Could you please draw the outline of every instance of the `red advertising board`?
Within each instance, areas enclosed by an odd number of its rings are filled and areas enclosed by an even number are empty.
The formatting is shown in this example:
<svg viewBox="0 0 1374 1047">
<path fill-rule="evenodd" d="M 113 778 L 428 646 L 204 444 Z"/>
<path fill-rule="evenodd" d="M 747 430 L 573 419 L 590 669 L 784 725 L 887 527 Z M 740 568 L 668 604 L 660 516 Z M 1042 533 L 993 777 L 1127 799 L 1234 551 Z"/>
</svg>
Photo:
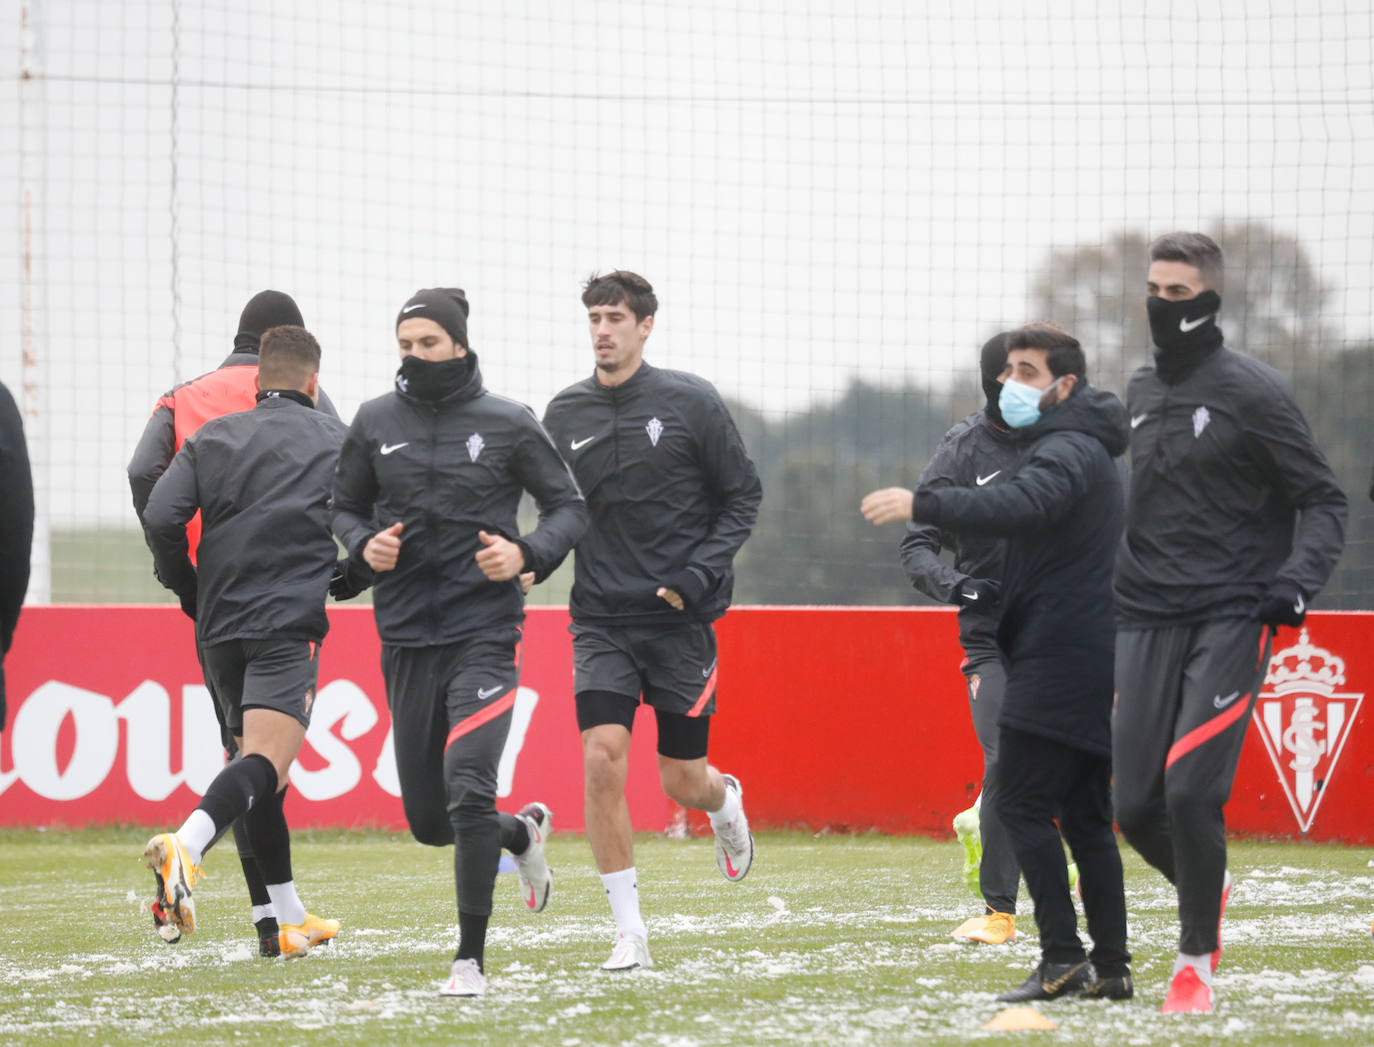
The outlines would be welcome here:
<svg viewBox="0 0 1374 1047">
<path fill-rule="evenodd" d="M 719 715 L 712 724 L 712 762 L 743 779 L 751 821 L 758 827 L 798 826 L 945 834 L 953 816 L 977 795 L 980 760 L 969 719 L 952 612 L 944 609 L 797 608 L 737 608 L 720 622 Z M 66 607 L 26 608 L 6 668 L 11 723 L 0 739 L 0 825 L 164 824 L 181 820 L 222 764 L 216 724 L 193 651 L 190 624 L 175 607 Z M 1364 696 L 1374 678 L 1374 615 L 1327 613 L 1310 615 L 1306 629 L 1279 632 L 1269 677 L 1255 705 L 1227 821 L 1234 832 L 1374 843 L 1374 748 Z M 299 826 L 403 826 L 376 638 L 369 608 L 333 607 L 307 745 L 292 773 L 291 821 Z M 556 810 L 560 829 L 579 830 L 583 824 L 580 748 L 571 698 L 571 654 L 565 609 L 534 608 L 527 621 L 521 689 L 499 779 L 505 809 L 539 798 Z M 642 709 L 631 758 L 630 809 L 637 829 L 663 829 L 673 814 L 658 785 L 652 719 Z"/>
</svg>

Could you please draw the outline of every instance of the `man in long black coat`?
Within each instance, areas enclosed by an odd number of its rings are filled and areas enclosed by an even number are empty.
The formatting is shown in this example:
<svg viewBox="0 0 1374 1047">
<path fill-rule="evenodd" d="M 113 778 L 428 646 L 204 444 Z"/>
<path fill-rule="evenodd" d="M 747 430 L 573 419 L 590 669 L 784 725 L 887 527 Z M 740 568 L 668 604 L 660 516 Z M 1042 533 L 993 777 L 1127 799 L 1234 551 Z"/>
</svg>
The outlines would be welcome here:
<svg viewBox="0 0 1374 1047">
<path fill-rule="evenodd" d="M 990 486 L 886 489 L 866 497 L 861 510 L 875 524 L 903 518 L 1007 538 L 997 643 L 1009 671 L 998 728 L 1002 773 L 1000 810 L 1033 901 L 1042 947 L 1042 961 L 1023 984 L 997 997 L 1008 1002 L 1053 998 L 1074 993 L 1117 999 L 1132 996 L 1121 864 L 1112 822 L 1111 769 L 1114 628 L 1112 612 L 1112 568 L 1124 518 L 1123 484 L 1117 462 L 1128 443 L 1127 413 L 1115 395 L 1088 386 L 1083 350 L 1072 336 L 1048 324 L 1035 324 L 1011 332 L 1007 344 L 1011 373 L 998 400 L 1002 416 L 1027 445 L 1010 481 Z M 1083 902 L 1094 947 L 1089 958 L 1080 939 L 1062 851 L 1061 830 L 1079 867 Z"/>
</svg>

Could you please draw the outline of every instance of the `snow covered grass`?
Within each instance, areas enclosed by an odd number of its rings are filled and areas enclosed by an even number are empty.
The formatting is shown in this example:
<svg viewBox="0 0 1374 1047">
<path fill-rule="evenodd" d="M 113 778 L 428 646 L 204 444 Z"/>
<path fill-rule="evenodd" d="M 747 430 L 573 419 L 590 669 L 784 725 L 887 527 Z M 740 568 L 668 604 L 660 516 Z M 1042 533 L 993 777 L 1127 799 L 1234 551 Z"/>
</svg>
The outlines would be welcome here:
<svg viewBox="0 0 1374 1047">
<path fill-rule="evenodd" d="M 338 941 L 296 962 L 258 959 L 236 856 L 226 841 L 205 862 L 211 878 L 195 890 L 201 929 L 174 947 L 158 941 L 145 910 L 153 879 L 138 861 L 147 830 L 0 831 L 0 1042 L 30 1044 L 406 1044 L 504 1043 L 557 1045 L 872 1044 L 1006 1042 L 1008 1035 L 981 1030 L 1001 1008 L 992 997 L 1025 976 L 1038 956 L 1025 893 L 1019 942 L 999 948 L 954 944 L 947 932 L 981 907 L 961 884 L 956 843 L 865 835 L 762 834 L 753 871 L 739 886 L 727 883 L 716 871 L 709 839 L 636 841 L 641 890 L 656 967 L 627 974 L 601 973 L 614 931 L 584 839 L 557 835 L 549 846 L 557 884 L 549 910 L 535 916 L 520 905 L 513 874 L 501 875 L 486 957 L 492 995 L 477 1001 L 437 997 L 456 939 L 450 853 L 378 832 L 299 834 L 295 847 L 296 878 L 310 910 L 345 921 Z M 1137 998 L 1127 1004 L 1068 1000 L 1041 1005 L 1059 1030 L 1010 1037 L 1065 1044 L 1247 1044 L 1374 1043 L 1374 850 L 1304 844 L 1236 842 L 1230 856 L 1236 883 L 1227 917 L 1216 1014 L 1162 1017 L 1158 1011 L 1177 941 L 1171 889 L 1124 846 Z"/>
</svg>

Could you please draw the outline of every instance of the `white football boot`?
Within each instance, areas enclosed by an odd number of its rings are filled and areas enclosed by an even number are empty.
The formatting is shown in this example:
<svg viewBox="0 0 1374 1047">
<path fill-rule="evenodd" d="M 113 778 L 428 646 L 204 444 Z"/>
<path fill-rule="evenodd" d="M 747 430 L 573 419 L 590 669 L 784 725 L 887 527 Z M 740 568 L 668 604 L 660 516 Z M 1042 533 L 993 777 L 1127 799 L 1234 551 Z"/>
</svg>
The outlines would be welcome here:
<svg viewBox="0 0 1374 1047">
<path fill-rule="evenodd" d="M 636 934 L 619 935 L 609 959 L 602 966 L 603 970 L 612 971 L 631 970 L 637 968 L 648 968 L 653 966 L 646 939 Z"/>
<path fill-rule="evenodd" d="M 742 805 L 742 786 L 733 775 L 722 775 L 726 790 L 734 790 L 739 800 L 739 811 L 735 819 L 723 827 L 714 829 L 716 858 L 719 871 L 731 882 L 740 882 L 750 870 L 754 856 L 754 843 Z"/>
<path fill-rule="evenodd" d="M 440 996 L 455 997 L 479 997 L 487 995 L 487 981 L 474 958 L 456 959 L 452 965 L 449 979 L 439 990 Z"/>
<path fill-rule="evenodd" d="M 517 869 L 520 893 L 526 905 L 535 912 L 541 912 L 551 899 L 553 882 L 552 873 L 545 858 L 544 844 L 552 829 L 551 825 L 552 813 L 545 804 L 536 802 L 522 807 L 516 816 L 525 822 L 529 835 L 529 846 L 523 854 L 513 856 Z"/>
</svg>

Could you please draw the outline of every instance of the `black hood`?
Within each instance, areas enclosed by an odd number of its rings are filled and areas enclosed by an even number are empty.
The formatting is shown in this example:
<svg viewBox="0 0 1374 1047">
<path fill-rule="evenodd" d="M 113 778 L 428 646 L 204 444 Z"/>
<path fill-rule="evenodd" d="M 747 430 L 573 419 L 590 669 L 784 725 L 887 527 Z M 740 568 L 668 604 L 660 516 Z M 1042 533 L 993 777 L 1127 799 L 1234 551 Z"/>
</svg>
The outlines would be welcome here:
<svg viewBox="0 0 1374 1047">
<path fill-rule="evenodd" d="M 1082 432 L 1097 439 L 1113 458 L 1123 454 L 1129 445 L 1129 427 L 1127 410 L 1118 397 L 1111 393 L 1091 386 L 1085 381 L 1080 381 L 1067 399 L 1044 411 L 1040 420 L 1033 425 L 1020 430 L 1028 441 L 1033 441 L 1050 432 L 1065 430 Z"/>
<path fill-rule="evenodd" d="M 238 331 L 234 340 L 235 351 L 257 353 L 262 334 L 273 327 L 282 326 L 304 326 L 302 315 L 297 305 L 290 295 L 274 290 L 267 290 L 258 293 L 247 303 L 241 314 Z"/>
</svg>

